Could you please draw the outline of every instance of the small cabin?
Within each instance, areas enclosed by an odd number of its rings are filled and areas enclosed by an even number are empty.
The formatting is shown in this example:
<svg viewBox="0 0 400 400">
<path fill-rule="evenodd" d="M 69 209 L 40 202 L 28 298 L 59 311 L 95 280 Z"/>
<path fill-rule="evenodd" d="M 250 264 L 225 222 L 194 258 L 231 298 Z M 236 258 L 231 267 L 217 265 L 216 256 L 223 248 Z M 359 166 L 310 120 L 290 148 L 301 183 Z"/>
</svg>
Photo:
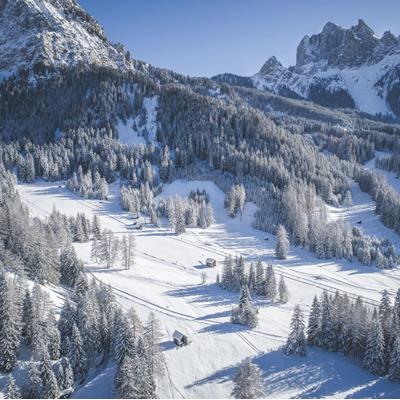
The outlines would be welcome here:
<svg viewBox="0 0 400 400">
<path fill-rule="evenodd" d="M 357 223 L 358 224 L 362 224 L 362 220 L 358 220 Z"/>
<path fill-rule="evenodd" d="M 173 334 L 173 340 L 176 345 L 180 347 L 185 346 L 189 344 L 189 340 L 188 336 L 176 330 L 175 330 Z"/>
<path fill-rule="evenodd" d="M 216 260 L 211 258 L 207 258 L 206 261 L 207 268 L 208 267 L 216 267 Z"/>
</svg>

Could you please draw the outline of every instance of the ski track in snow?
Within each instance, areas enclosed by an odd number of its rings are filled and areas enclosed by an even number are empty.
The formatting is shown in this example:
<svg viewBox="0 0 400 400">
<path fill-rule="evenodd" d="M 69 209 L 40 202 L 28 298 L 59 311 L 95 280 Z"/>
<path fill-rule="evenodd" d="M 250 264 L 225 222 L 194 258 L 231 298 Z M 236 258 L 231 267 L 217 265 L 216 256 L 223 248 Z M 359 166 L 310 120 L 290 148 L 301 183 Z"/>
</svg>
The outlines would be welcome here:
<svg viewBox="0 0 400 400">
<path fill-rule="evenodd" d="M 368 304 L 376 305 L 383 287 L 394 293 L 400 283 L 399 271 L 385 271 L 339 260 L 318 260 L 308 251 L 298 248 L 291 248 L 288 260 L 276 264 L 274 255 L 275 237 L 251 228 L 250 223 L 255 206 L 247 203 L 242 221 L 229 218 L 223 206 L 223 193 L 210 182 L 176 181 L 164 188 L 161 198 L 177 192 L 185 197 L 192 188 L 207 189 L 215 211 L 216 223 L 208 230 L 190 229 L 178 238 L 165 227 L 155 228 L 147 226 L 140 232 L 131 229 L 131 221 L 118 205 L 118 185 L 111 185 L 111 201 L 84 200 L 55 183 L 41 182 L 34 185 L 18 185 L 21 198 L 29 205 L 33 216 L 44 217 L 50 213 L 54 203 L 61 212 L 71 216 L 83 211 L 90 215 L 98 214 L 102 225 L 119 234 L 133 232 L 137 242 L 135 267 L 130 271 L 115 268 L 108 270 L 92 263 L 89 257 L 90 244 L 76 244 L 77 253 L 84 261 L 89 274 L 113 287 L 119 302 L 125 308 L 133 305 L 141 317 L 145 318 L 150 310 L 156 312 L 168 337 L 162 344 L 166 375 L 159 381 L 159 394 L 163 397 L 227 397 L 230 392 L 234 366 L 247 356 L 252 356 L 264 371 L 266 383 L 278 381 L 280 385 L 272 385 L 267 394 L 271 397 L 318 397 L 317 393 L 336 397 L 351 396 L 354 391 L 367 392 L 371 398 L 384 391 L 389 397 L 393 387 L 388 382 L 375 383 L 376 378 L 354 365 L 356 372 L 352 376 L 358 382 L 340 387 L 330 387 L 325 378 L 316 386 L 314 381 L 299 379 L 288 385 L 287 364 L 293 363 L 277 350 L 286 339 L 293 305 L 298 302 L 307 313 L 313 296 L 325 289 L 332 293 L 337 290 L 348 293 L 351 298 L 361 295 Z M 237 303 L 237 293 L 226 292 L 212 284 L 200 285 L 200 272 L 207 271 L 209 282 L 214 282 L 224 256 L 240 254 L 248 261 L 254 261 L 259 257 L 265 262 L 273 262 L 277 274 L 285 277 L 291 296 L 288 305 L 272 304 L 258 297 L 253 299 L 259 310 L 260 326 L 255 330 L 249 330 L 229 323 L 230 308 Z M 313 350 L 307 361 L 311 370 L 311 358 L 318 364 L 323 358 L 325 363 L 320 372 L 328 373 L 327 366 L 334 360 L 335 366 L 330 374 L 339 374 L 339 380 L 347 380 L 338 368 L 348 369 L 352 361 L 339 356 Z M 169 339 L 175 328 L 187 332 L 194 341 L 185 348 L 176 349 Z M 216 269 L 204 269 L 200 262 L 210 256 L 218 261 Z M 271 356 L 274 363 L 282 368 L 278 375 L 269 374 Z M 296 361 L 290 370 L 300 372 L 302 368 Z M 368 206 L 364 213 L 376 217 Z"/>
</svg>

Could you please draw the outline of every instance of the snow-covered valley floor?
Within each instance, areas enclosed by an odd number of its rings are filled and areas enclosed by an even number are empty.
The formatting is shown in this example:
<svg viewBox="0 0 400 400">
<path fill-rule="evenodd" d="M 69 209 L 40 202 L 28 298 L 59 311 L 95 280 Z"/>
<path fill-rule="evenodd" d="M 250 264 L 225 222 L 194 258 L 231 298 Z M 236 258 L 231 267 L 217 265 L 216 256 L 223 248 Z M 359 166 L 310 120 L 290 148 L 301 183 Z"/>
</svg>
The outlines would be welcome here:
<svg viewBox="0 0 400 400">
<path fill-rule="evenodd" d="M 307 313 L 314 294 L 319 294 L 322 289 L 346 291 L 351 296 L 361 295 L 371 303 L 377 302 L 385 288 L 394 293 L 400 286 L 400 270 L 382 271 L 375 268 L 338 260 L 319 260 L 307 250 L 292 247 L 287 260 L 278 263 L 274 255 L 275 237 L 253 229 L 250 224 L 256 206 L 247 203 L 242 220 L 229 218 L 223 206 L 223 193 L 211 182 L 189 181 L 176 181 L 165 187 L 161 197 L 176 194 L 187 196 L 191 189 L 207 189 L 214 209 L 216 223 L 208 230 L 190 229 L 179 237 L 171 232 L 166 223 L 160 229 L 148 225 L 141 231 L 131 230 L 132 222 L 119 206 L 117 196 L 118 186 L 111 187 L 113 195 L 109 201 L 86 200 L 78 197 L 57 183 L 39 182 L 35 184 L 18 186 L 20 194 L 34 216 L 46 217 L 55 205 L 58 210 L 70 216 L 83 211 L 90 217 L 97 213 L 103 227 L 119 234 L 134 232 L 136 239 L 136 264 L 129 272 L 118 267 L 107 269 L 90 260 L 90 244 L 77 244 L 76 248 L 89 273 L 94 277 L 110 284 L 124 307 L 134 306 L 144 319 L 150 310 L 154 310 L 161 321 L 165 335 L 162 345 L 166 368 L 165 373 L 159 384 L 159 397 L 190 398 L 229 397 L 232 386 L 232 378 L 238 363 L 249 355 L 263 369 L 266 397 L 400 397 L 400 386 L 372 375 L 348 358 L 314 349 L 304 358 L 285 356 L 278 350 L 287 337 L 293 306 L 298 302 Z M 239 295 L 222 290 L 215 284 L 216 274 L 222 270 L 222 261 L 227 254 L 244 256 L 247 262 L 258 259 L 275 264 L 276 274 L 284 274 L 291 298 L 287 304 L 272 304 L 261 298 L 254 299 L 259 310 L 260 325 L 253 331 L 229 323 L 231 308 L 237 304 Z M 363 228 L 366 233 L 389 237 L 400 251 L 399 237 L 383 226 L 374 214 L 370 197 L 353 187 L 353 207 L 347 212 L 342 209 L 331 210 L 331 215 L 346 218 L 352 225 L 362 212 Z M 172 343 L 171 334 L 176 329 L 186 332 L 193 341 L 189 346 L 177 349 Z M 106 369 L 101 376 L 102 392 L 96 391 L 96 396 L 112 397 L 112 373 Z M 76 397 L 93 397 L 93 382 L 76 393 Z M 215 258 L 219 264 L 214 269 L 204 268 L 203 263 L 207 257 Z M 205 270 L 208 276 L 207 284 L 201 284 L 201 274 Z"/>
</svg>

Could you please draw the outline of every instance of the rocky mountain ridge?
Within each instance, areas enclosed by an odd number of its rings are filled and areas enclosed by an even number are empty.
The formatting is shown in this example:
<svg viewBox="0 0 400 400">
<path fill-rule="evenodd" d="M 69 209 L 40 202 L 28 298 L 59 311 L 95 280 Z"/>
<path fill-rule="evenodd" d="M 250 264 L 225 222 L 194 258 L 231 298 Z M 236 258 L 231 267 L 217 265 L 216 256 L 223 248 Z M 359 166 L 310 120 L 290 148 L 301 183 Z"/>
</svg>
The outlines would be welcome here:
<svg viewBox="0 0 400 400">
<path fill-rule="evenodd" d="M 298 45 L 295 65 L 287 68 L 282 65 L 275 57 L 270 57 L 262 67 L 259 72 L 251 77 L 254 87 L 261 90 L 266 90 L 290 97 L 308 99 L 325 106 L 339 108 L 356 108 L 364 112 L 374 115 L 379 114 L 383 115 L 400 116 L 400 38 L 389 31 L 378 37 L 373 31 L 363 20 L 359 20 L 357 24 L 347 29 L 341 27 L 331 22 L 327 23 L 319 34 L 304 37 Z M 228 83 L 239 85 L 243 77 L 231 77 Z M 220 82 L 224 81 L 223 74 L 212 78 Z"/>
</svg>

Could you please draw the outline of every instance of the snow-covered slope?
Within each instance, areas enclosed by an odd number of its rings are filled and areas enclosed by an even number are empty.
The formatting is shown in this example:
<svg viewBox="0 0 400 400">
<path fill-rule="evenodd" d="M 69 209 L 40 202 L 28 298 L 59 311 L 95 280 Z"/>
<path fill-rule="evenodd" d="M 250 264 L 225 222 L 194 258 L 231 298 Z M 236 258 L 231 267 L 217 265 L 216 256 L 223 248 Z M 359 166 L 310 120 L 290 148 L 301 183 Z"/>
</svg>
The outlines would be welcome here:
<svg viewBox="0 0 400 400">
<path fill-rule="evenodd" d="M 268 90 L 282 95 L 307 99 L 328 107 L 355 108 L 370 114 L 383 114 L 400 116 L 400 39 L 388 31 L 379 38 L 364 21 L 359 20 L 358 24 L 348 29 L 343 28 L 329 22 L 324 27 L 321 33 L 304 37 L 298 46 L 296 65 L 286 68 L 274 57 L 269 58 L 260 71 L 251 77 L 254 86 L 261 90 Z M 226 83 L 239 84 L 245 78 L 230 76 Z M 225 74 L 213 78 L 218 81 L 224 81 Z"/>
<path fill-rule="evenodd" d="M 274 256 L 275 238 L 250 227 L 255 205 L 247 203 L 242 218 L 230 218 L 223 206 L 224 194 L 214 183 L 207 181 L 192 181 L 176 180 L 162 189 L 159 199 L 178 194 L 186 197 L 191 189 L 206 189 L 214 209 L 216 221 L 209 229 L 191 228 L 179 237 L 172 234 L 166 222 L 159 229 L 148 224 L 140 231 L 131 231 L 132 219 L 118 205 L 118 182 L 113 187 L 109 201 L 86 200 L 76 196 L 57 183 L 42 182 L 18 186 L 21 197 L 35 216 L 44 217 L 50 213 L 54 203 L 60 211 L 68 215 L 85 212 L 89 218 L 97 214 L 102 225 L 119 235 L 129 232 L 133 232 L 136 240 L 135 266 L 130 271 L 117 267 L 108 270 L 90 260 L 90 243 L 76 244 L 78 253 L 85 263 L 87 272 L 96 278 L 112 286 L 121 305 L 126 308 L 134 306 L 141 318 L 146 318 L 149 311 L 154 311 L 160 319 L 164 336 L 161 343 L 166 367 L 165 375 L 159 382 L 159 398 L 228 398 L 232 389 L 232 379 L 239 362 L 250 355 L 261 368 L 267 397 L 278 398 L 343 397 L 396 397 L 397 385 L 372 375 L 348 358 L 318 350 L 312 350 L 307 358 L 284 356 L 279 348 L 286 338 L 294 304 L 299 303 L 307 313 L 314 294 L 326 289 L 333 292 L 337 289 L 348 292 L 349 296 L 360 295 L 370 302 L 378 301 L 385 287 L 392 295 L 400 283 L 399 270 L 384 271 L 341 260 L 319 260 L 312 254 L 300 248 L 291 248 L 288 259 L 277 264 Z M 215 285 L 216 273 L 221 273 L 224 254 L 243 254 L 247 261 L 254 261 L 259 257 L 265 262 L 274 262 L 277 273 L 284 275 L 291 295 L 288 304 L 272 304 L 261 298 L 253 298 L 259 310 L 260 326 L 253 331 L 230 324 L 229 319 L 231 310 L 238 300 L 238 294 L 225 291 Z M 113 396 L 109 390 L 111 370 L 105 371 L 75 394 L 80 398 Z M 177 349 L 171 342 L 171 334 L 176 329 L 186 332 L 193 341 L 189 346 Z M 208 256 L 217 259 L 217 268 L 205 268 L 202 264 Z M 207 284 L 201 284 L 201 274 L 204 270 L 208 274 Z"/>
<path fill-rule="evenodd" d="M 132 61 L 121 46 L 112 45 L 106 38 L 103 30 L 97 22 L 79 6 L 76 0 L 0 0 L 0 79 L 13 75 L 22 70 L 27 70 L 38 75 L 46 74 L 48 68 L 69 67 L 80 65 L 87 68 L 93 65 L 115 68 L 129 69 L 132 65 Z"/>
</svg>

